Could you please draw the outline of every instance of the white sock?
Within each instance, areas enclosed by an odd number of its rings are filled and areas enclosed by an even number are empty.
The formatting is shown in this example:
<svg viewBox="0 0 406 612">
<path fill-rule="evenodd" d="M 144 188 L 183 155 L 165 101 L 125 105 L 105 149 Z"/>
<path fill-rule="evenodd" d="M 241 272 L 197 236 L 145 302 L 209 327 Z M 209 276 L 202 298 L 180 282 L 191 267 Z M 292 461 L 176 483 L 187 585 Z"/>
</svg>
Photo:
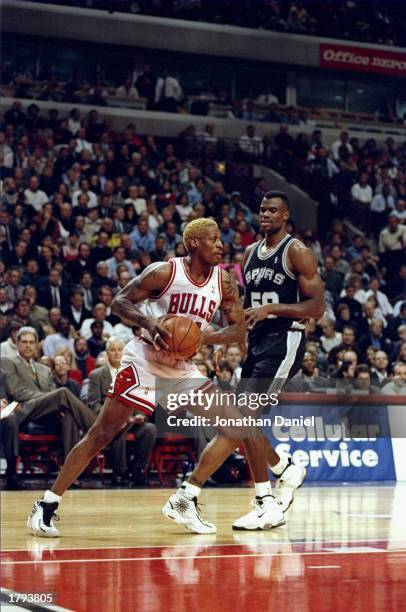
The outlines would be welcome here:
<svg viewBox="0 0 406 612">
<path fill-rule="evenodd" d="M 46 490 L 45 494 L 44 492 L 43 501 L 45 501 L 47 503 L 56 503 L 54 502 L 60 503 L 62 496 L 60 496 L 56 494 L 49 490 Z"/>
<path fill-rule="evenodd" d="M 268 481 L 260 483 L 255 483 L 255 492 L 257 497 L 263 497 L 270 494 L 271 492 L 271 485 L 269 479 Z"/>
<path fill-rule="evenodd" d="M 202 490 L 202 488 L 186 481 L 181 485 L 179 491 L 187 497 L 191 499 L 199 497 L 200 494 Z"/>
<path fill-rule="evenodd" d="M 273 466 L 269 466 L 274 475 L 279 476 L 284 471 L 288 464 L 290 459 L 289 455 L 283 455 L 278 463 Z"/>
</svg>

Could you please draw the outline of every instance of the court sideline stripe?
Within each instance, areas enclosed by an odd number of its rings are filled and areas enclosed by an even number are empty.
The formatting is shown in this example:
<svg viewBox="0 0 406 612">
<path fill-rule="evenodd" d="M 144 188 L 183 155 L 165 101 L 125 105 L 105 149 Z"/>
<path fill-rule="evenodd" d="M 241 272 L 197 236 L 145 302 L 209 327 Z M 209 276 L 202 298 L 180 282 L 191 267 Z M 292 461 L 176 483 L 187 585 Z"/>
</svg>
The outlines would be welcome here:
<svg viewBox="0 0 406 612">
<path fill-rule="evenodd" d="M 46 548 L 44 545 L 44 552 L 49 550 L 56 551 L 102 550 L 114 550 L 150 549 L 159 548 L 163 549 L 170 548 L 180 548 L 202 546 L 200 539 L 199 542 L 194 543 L 176 544 L 139 545 L 133 546 L 122 546 L 102 547 L 98 546 L 90 547 L 60 548 Z M 341 544 L 345 543 L 348 545 L 354 544 L 359 545 L 365 543 L 389 543 L 389 540 L 368 539 L 354 540 L 345 540 L 271 540 L 264 542 L 260 541 L 250 542 L 252 544 L 265 546 L 274 545 L 289 544 L 293 545 L 304 544 L 312 545 L 315 544 Z M 211 543 L 208 541 L 204 545 L 212 547 L 240 546 L 244 546 L 248 543 L 241 542 L 223 543 Z M 27 549 L 0 549 L 0 554 L 10 552 L 27 552 Z M 405 544 L 406 540 L 390 540 L 394 542 Z M 40 540 L 44 543 L 44 537 Z"/>
<path fill-rule="evenodd" d="M 300 555 L 304 556 L 350 554 L 366 554 L 399 553 L 406 552 L 406 548 L 402 549 L 363 551 L 340 551 L 338 548 L 337 552 L 330 551 L 310 552 L 271 553 L 259 554 L 255 553 L 243 554 L 221 555 L 176 556 L 170 557 L 138 557 L 116 558 L 77 559 L 58 559 L 48 560 L 6 561 L 2 561 L 2 565 L 44 564 L 59 563 L 85 563 L 108 562 L 143 561 L 162 561 L 175 560 L 177 561 L 194 559 L 198 560 L 202 559 L 229 558 L 247 558 L 252 557 L 254 558 L 269 557 L 295 556 Z"/>
</svg>

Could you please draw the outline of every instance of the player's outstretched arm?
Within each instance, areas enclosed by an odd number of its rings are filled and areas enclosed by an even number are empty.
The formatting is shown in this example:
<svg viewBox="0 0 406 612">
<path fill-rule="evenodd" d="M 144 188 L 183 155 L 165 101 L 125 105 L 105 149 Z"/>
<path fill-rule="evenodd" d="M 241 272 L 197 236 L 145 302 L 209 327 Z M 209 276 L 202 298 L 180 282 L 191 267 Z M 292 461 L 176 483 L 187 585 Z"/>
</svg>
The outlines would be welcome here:
<svg viewBox="0 0 406 612">
<path fill-rule="evenodd" d="M 164 340 L 170 338 L 171 334 L 166 330 L 154 319 L 148 317 L 143 314 L 137 305 L 145 300 L 159 295 L 167 285 L 170 279 L 172 270 L 171 264 L 165 262 L 148 266 L 139 276 L 131 280 L 125 287 L 120 290 L 114 298 L 111 305 L 112 312 L 121 318 L 125 324 L 133 326 L 139 326 L 149 331 L 156 347 L 166 349 L 170 348 Z"/>
<path fill-rule="evenodd" d="M 264 320 L 270 314 L 281 317 L 285 317 L 300 320 L 310 318 L 320 318 L 323 314 L 325 309 L 324 296 L 324 286 L 317 269 L 317 262 L 312 252 L 299 241 L 295 241 L 289 248 L 288 257 L 288 266 L 297 279 L 301 300 L 299 303 L 289 304 L 275 303 L 269 304 L 255 308 L 248 308 L 245 312 L 247 326 L 250 330 L 258 321 Z"/>
<path fill-rule="evenodd" d="M 222 277 L 221 281 L 223 298 L 220 307 L 229 325 L 221 330 L 214 332 L 205 330 L 202 334 L 202 344 L 221 344 L 240 343 L 245 340 L 246 329 L 245 322 L 244 311 L 241 303 L 237 286 L 230 274 L 226 270 L 221 270 Z"/>
</svg>

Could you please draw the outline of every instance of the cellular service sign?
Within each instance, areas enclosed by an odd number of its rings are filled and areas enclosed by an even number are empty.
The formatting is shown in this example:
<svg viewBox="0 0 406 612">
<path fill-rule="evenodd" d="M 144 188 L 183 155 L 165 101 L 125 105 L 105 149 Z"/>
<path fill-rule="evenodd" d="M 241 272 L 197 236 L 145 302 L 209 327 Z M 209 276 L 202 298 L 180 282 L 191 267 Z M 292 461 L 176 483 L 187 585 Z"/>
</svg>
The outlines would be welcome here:
<svg viewBox="0 0 406 612">
<path fill-rule="evenodd" d="M 272 426 L 263 427 L 263 431 L 279 454 L 290 453 L 294 461 L 307 467 L 307 481 L 347 481 L 390 480 L 396 479 L 392 445 L 388 430 L 388 414 L 386 406 L 375 406 L 364 411 L 353 407 L 314 406 L 303 404 L 299 406 L 285 405 L 272 410 Z M 310 419 L 311 425 L 297 426 L 289 425 L 300 414 L 304 418 Z M 279 426 L 275 417 L 280 414 L 286 425 Z M 372 415 L 367 414 L 370 409 Z"/>
<path fill-rule="evenodd" d="M 320 66 L 335 69 L 377 73 L 400 77 L 406 77 L 406 53 L 402 53 L 377 49 L 330 44 L 320 44 L 319 53 L 319 58 Z"/>
</svg>

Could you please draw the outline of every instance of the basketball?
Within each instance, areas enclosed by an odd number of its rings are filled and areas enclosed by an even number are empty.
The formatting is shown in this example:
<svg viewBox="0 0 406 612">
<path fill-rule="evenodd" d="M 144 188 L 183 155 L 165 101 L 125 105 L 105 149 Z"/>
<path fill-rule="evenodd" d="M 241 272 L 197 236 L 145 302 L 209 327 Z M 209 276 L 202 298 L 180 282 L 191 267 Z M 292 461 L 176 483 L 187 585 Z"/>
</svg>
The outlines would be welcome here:
<svg viewBox="0 0 406 612">
<path fill-rule="evenodd" d="M 169 315 L 161 318 L 160 323 L 166 330 L 172 334 L 172 338 L 167 342 L 169 345 L 169 350 L 176 359 L 189 359 L 196 353 L 200 345 L 201 338 L 201 334 L 199 326 L 189 318 L 181 316 Z"/>
</svg>

